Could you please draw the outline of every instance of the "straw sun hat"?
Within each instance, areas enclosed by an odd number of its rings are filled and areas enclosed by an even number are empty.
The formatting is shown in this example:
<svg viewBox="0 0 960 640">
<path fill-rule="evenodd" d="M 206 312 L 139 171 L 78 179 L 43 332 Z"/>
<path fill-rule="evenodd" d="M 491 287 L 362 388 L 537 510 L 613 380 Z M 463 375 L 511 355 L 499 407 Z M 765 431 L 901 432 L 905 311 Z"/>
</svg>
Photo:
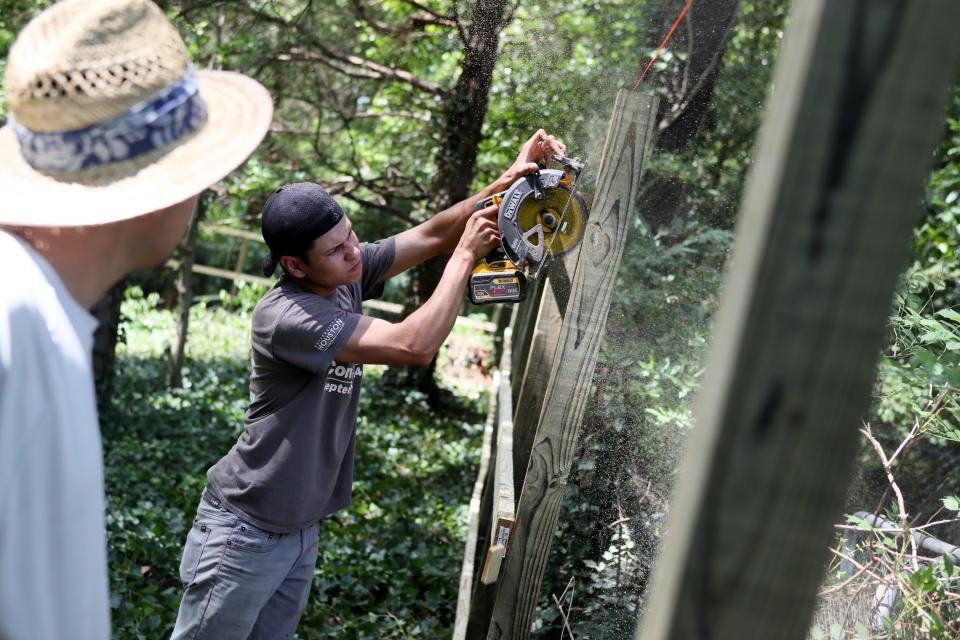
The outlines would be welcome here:
<svg viewBox="0 0 960 640">
<path fill-rule="evenodd" d="M 181 37 L 159 8 L 148 0 L 66 0 L 48 9 L 25 27 L 9 52 L 4 89 L 11 116 L 0 132 L 0 224 L 18 226 L 87 226 L 120 221 L 173 205 L 204 190 L 242 163 L 265 135 L 273 113 L 269 93 L 256 81 L 237 73 L 193 70 Z"/>
</svg>

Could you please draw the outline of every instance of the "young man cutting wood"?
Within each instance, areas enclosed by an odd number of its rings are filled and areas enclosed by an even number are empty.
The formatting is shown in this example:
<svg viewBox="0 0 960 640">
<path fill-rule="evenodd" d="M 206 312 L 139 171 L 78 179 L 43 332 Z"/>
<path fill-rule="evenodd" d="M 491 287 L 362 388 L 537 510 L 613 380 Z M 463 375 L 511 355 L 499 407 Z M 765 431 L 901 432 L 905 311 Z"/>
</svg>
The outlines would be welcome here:
<svg viewBox="0 0 960 640">
<path fill-rule="evenodd" d="M 183 553 L 180 571 L 185 590 L 173 638 L 292 638 L 308 596 L 317 557 L 319 519 L 349 505 L 352 485 L 356 418 L 363 364 L 429 364 L 453 326 L 473 265 L 499 243 L 495 205 L 475 212 L 476 203 L 565 151 L 564 146 L 541 130 L 524 144 L 516 161 L 502 176 L 479 193 L 411 229 L 375 243 L 360 243 L 339 205 L 319 184 L 301 182 L 283 187 L 270 196 L 263 208 L 261 226 L 269 251 L 263 270 L 269 276 L 279 264 L 285 273 L 253 312 L 250 403 L 245 419 L 245 429 L 235 446 L 208 471 L 207 484 Z M 434 256 L 452 253 L 433 296 L 401 322 L 395 323 L 362 315 L 361 300 L 379 296 L 386 280 Z"/>
</svg>

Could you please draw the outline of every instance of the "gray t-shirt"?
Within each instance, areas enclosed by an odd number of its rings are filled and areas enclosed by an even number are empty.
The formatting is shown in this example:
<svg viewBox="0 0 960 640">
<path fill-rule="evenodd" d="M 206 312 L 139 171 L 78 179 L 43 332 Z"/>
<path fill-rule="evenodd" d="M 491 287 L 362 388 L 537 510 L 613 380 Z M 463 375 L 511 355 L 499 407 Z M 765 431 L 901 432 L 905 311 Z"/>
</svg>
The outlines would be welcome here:
<svg viewBox="0 0 960 640">
<path fill-rule="evenodd" d="M 284 276 L 258 303 L 252 317 L 252 362 L 249 406 L 245 419 L 245 429 L 232 449 L 208 471 L 208 488 L 229 510 L 265 530 L 281 533 L 296 531 L 348 505 L 351 497 L 356 419 L 363 366 L 335 361 L 336 354 L 351 336 L 362 314 L 361 300 L 382 295 L 383 283 L 378 283 L 395 259 L 395 241 L 392 237 L 373 244 L 361 244 L 362 278 L 355 284 L 341 286 L 329 297 L 313 293 Z"/>
</svg>

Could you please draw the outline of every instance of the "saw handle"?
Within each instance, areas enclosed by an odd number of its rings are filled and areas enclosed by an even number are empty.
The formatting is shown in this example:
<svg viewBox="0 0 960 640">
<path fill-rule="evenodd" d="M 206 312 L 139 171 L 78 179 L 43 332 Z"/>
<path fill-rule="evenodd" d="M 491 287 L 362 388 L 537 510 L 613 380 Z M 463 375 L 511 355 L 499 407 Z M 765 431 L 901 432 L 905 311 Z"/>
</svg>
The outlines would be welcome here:
<svg viewBox="0 0 960 640">
<path fill-rule="evenodd" d="M 494 303 L 519 302 L 525 298 L 525 276 L 508 257 L 500 245 L 494 248 L 475 264 L 467 285 L 468 298 L 475 305 Z M 499 192 L 482 199 L 476 203 L 475 210 L 479 211 L 493 205 L 500 205 L 506 192 Z"/>
<path fill-rule="evenodd" d="M 503 197 L 506 192 L 499 192 L 478 201 L 475 207 L 475 211 L 479 211 L 492 205 L 498 205 L 502 203 Z"/>
<path fill-rule="evenodd" d="M 479 211 L 493 205 L 501 205 L 505 191 L 493 194 L 478 201 L 475 207 L 475 211 Z M 496 247 L 477 263 L 478 268 L 480 263 L 497 261 L 506 259 L 506 255 L 500 247 Z"/>
</svg>

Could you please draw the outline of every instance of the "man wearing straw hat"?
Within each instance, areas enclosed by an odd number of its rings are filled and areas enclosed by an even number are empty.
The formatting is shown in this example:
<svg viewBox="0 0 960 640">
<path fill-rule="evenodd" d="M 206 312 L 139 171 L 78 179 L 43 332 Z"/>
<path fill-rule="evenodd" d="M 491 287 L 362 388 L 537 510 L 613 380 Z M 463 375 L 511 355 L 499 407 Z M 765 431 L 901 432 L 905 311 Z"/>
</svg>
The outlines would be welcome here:
<svg viewBox="0 0 960 640">
<path fill-rule="evenodd" d="M 259 83 L 236 73 L 194 71 L 179 35 L 160 10 L 149 0 L 67 0 L 42 13 L 24 28 L 9 53 L 4 88 L 11 115 L 0 133 L 0 266 L 5 279 L 0 284 L 0 638 L 37 640 L 71 638 L 109 638 L 109 608 L 105 550 L 103 471 L 90 355 L 96 320 L 87 312 L 124 274 L 161 265 L 186 229 L 199 193 L 241 164 L 266 133 L 273 112 L 270 97 Z"/>
</svg>

